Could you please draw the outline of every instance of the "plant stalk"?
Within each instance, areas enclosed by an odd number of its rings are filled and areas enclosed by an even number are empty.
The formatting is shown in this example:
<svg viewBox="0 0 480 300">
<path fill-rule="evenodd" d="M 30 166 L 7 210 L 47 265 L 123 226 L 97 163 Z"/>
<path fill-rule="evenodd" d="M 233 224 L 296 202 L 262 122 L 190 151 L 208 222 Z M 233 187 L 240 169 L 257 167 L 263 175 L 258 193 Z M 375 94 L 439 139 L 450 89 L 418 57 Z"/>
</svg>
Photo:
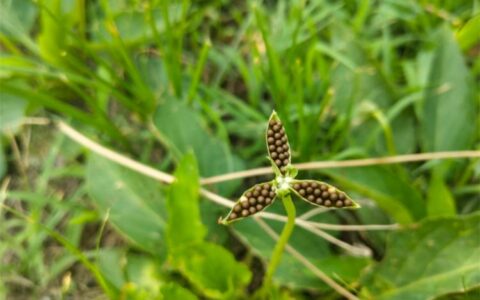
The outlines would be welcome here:
<svg viewBox="0 0 480 300">
<path fill-rule="evenodd" d="M 282 197 L 282 202 L 284 207 L 287 214 L 287 221 L 277 242 L 275 246 L 271 260 L 266 273 L 262 290 L 266 293 L 268 293 L 272 282 L 272 278 L 279 264 L 286 245 L 293 231 L 295 223 L 296 214 L 296 210 L 291 198 L 290 193 Z"/>
</svg>

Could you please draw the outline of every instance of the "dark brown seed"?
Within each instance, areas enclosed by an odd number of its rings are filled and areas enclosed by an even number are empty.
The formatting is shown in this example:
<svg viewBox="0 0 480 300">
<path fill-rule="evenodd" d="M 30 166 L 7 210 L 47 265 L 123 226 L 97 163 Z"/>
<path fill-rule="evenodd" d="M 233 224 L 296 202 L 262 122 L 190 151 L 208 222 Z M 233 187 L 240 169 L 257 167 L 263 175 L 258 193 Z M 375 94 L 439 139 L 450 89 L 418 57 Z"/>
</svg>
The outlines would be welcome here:
<svg viewBox="0 0 480 300">
<path fill-rule="evenodd" d="M 308 186 L 308 183 L 306 182 L 302 182 L 301 185 L 304 189 L 305 188 Z"/>
<path fill-rule="evenodd" d="M 247 198 L 252 196 L 252 191 L 251 193 L 250 191 L 245 194 L 245 195 Z"/>
<path fill-rule="evenodd" d="M 266 199 L 265 197 L 265 202 L 267 205 L 271 203 L 272 199 L 267 197 Z"/>
<path fill-rule="evenodd" d="M 326 191 L 328 189 L 327 185 L 323 184 L 322 185 L 321 183 L 320 188 L 322 191 Z"/>
<path fill-rule="evenodd" d="M 269 137 L 274 135 L 274 134 L 273 130 L 269 129 L 267 132 L 267 136 L 269 136 Z"/>
<path fill-rule="evenodd" d="M 285 134 L 285 131 L 283 127 L 278 131 L 282 134 Z"/>
<path fill-rule="evenodd" d="M 315 198 L 313 195 L 310 195 L 306 198 L 310 201 L 313 202 Z"/>
<path fill-rule="evenodd" d="M 344 202 L 345 206 L 352 206 L 352 201 L 348 199 L 345 199 Z"/>
<path fill-rule="evenodd" d="M 297 184 L 293 184 L 295 185 L 293 186 L 295 190 L 299 190 L 300 188 L 300 184 L 296 183 Z"/>
<path fill-rule="evenodd" d="M 283 147 L 284 150 L 287 151 L 289 150 L 289 148 L 288 144 L 284 144 Z"/>
<path fill-rule="evenodd" d="M 281 160 L 277 159 L 276 161 L 275 159 L 275 164 L 277 165 L 281 165 Z"/>
<path fill-rule="evenodd" d="M 331 206 L 331 201 L 330 200 L 326 200 L 324 203 L 325 206 Z"/>
<path fill-rule="evenodd" d="M 305 194 L 305 190 L 304 189 L 300 189 L 299 192 L 303 197 Z"/>
<path fill-rule="evenodd" d="M 242 210 L 242 213 L 241 213 L 243 217 L 245 217 L 249 215 L 249 211 L 246 209 Z"/>
<path fill-rule="evenodd" d="M 281 138 L 281 134 L 279 133 L 275 133 L 274 136 L 275 139 L 280 139 Z"/>
<path fill-rule="evenodd" d="M 256 208 L 252 206 L 252 207 L 249 208 L 250 213 L 253 214 L 256 212 Z"/>
<path fill-rule="evenodd" d="M 263 203 L 265 199 L 264 196 L 260 196 L 257 198 L 257 202 L 259 203 Z"/>
<path fill-rule="evenodd" d="M 256 200 L 255 198 L 251 198 L 250 197 L 249 202 L 251 205 L 255 205 L 257 201 Z"/>
<path fill-rule="evenodd" d="M 274 151 L 276 148 L 276 146 L 274 145 L 270 145 L 269 148 L 270 151 Z"/>
<path fill-rule="evenodd" d="M 345 194 L 343 193 L 339 193 L 338 195 L 338 199 L 343 200 L 345 199 Z"/>
<path fill-rule="evenodd" d="M 289 161 L 290 160 L 286 159 L 282 162 L 286 165 L 288 165 Z"/>
<path fill-rule="evenodd" d="M 277 147 L 276 149 L 277 153 L 283 153 L 285 155 L 286 154 L 283 148 L 284 147 L 279 146 L 281 147 Z"/>
<path fill-rule="evenodd" d="M 322 204 L 323 200 L 322 198 L 318 198 L 314 201 L 318 204 Z"/>
<path fill-rule="evenodd" d="M 317 188 L 318 187 L 318 183 L 314 182 L 312 182 L 311 185 L 312 188 Z"/>
<path fill-rule="evenodd" d="M 249 206 L 249 202 L 247 201 L 243 201 L 242 203 L 241 201 L 241 206 L 244 208 L 248 208 Z M 253 199 L 252 197 L 251 199 Z"/>
<path fill-rule="evenodd" d="M 284 159 L 284 157 L 285 157 L 283 153 L 280 153 L 278 156 L 279 159 Z"/>
<path fill-rule="evenodd" d="M 278 156 L 277 152 L 271 152 L 270 156 L 274 159 L 278 157 Z M 282 155 L 281 153 L 280 155 Z"/>
<path fill-rule="evenodd" d="M 273 137 L 268 137 L 267 142 L 270 144 L 274 143 L 274 141 L 275 141 Z"/>
<path fill-rule="evenodd" d="M 255 186 L 255 190 L 259 192 L 260 192 L 262 188 L 260 185 L 256 185 L 258 186 Z"/>
<path fill-rule="evenodd" d="M 325 191 L 323 192 L 322 193 L 322 198 L 327 199 L 328 199 L 330 194 L 326 191 Z"/>
<path fill-rule="evenodd" d="M 259 204 L 257 204 L 256 207 L 257 211 L 259 211 L 263 209 L 263 206 Z"/>
<path fill-rule="evenodd" d="M 278 131 L 282 128 L 281 127 L 279 124 L 276 124 L 272 126 L 273 131 L 277 132 Z"/>
<path fill-rule="evenodd" d="M 258 197 L 259 195 L 260 194 L 258 190 L 255 190 L 253 193 L 254 198 L 255 197 Z"/>
<path fill-rule="evenodd" d="M 237 205 L 239 204 L 235 205 L 233 210 L 238 213 L 239 212 L 241 211 L 241 205 Z"/>
<path fill-rule="evenodd" d="M 337 200 L 338 198 L 337 194 L 335 193 L 334 193 L 330 195 L 330 199 L 333 201 Z"/>
<path fill-rule="evenodd" d="M 287 137 L 285 136 L 284 135 L 281 139 L 281 141 L 285 143 L 286 141 L 287 143 Z"/>
<path fill-rule="evenodd" d="M 235 219 L 237 218 L 237 214 L 235 213 L 231 213 L 229 217 L 230 220 Z"/>
<path fill-rule="evenodd" d="M 274 198 L 275 194 L 275 192 L 271 191 L 270 193 L 269 191 L 269 196 L 270 198 Z"/>
<path fill-rule="evenodd" d="M 286 167 L 284 166 L 283 165 L 280 169 L 280 170 L 282 173 L 283 175 L 286 171 Z"/>
<path fill-rule="evenodd" d="M 277 140 L 275 143 L 276 146 L 281 146 L 283 144 L 281 140 Z"/>
<path fill-rule="evenodd" d="M 338 207 L 342 207 L 343 206 L 343 202 L 339 200 L 339 201 L 336 202 L 336 206 Z"/>
<path fill-rule="evenodd" d="M 315 189 L 313 193 L 314 193 L 315 196 L 319 196 L 321 193 L 320 189 Z"/>
<path fill-rule="evenodd" d="M 313 192 L 313 189 L 310 187 L 307 187 L 306 191 L 309 195 L 310 194 Z"/>
<path fill-rule="evenodd" d="M 262 190 L 261 195 L 263 196 L 267 196 L 268 195 L 268 191 L 269 190 L 266 189 Z"/>
<path fill-rule="evenodd" d="M 271 186 L 267 183 L 266 183 L 262 185 L 262 188 L 265 189 L 269 189 L 270 187 Z"/>
</svg>

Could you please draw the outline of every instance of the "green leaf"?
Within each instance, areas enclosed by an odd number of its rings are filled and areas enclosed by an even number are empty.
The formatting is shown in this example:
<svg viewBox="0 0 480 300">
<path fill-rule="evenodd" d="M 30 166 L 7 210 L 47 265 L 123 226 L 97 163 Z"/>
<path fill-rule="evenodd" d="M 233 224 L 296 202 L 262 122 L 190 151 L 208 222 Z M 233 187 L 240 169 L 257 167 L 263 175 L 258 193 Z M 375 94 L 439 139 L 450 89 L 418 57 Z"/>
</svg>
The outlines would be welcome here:
<svg viewBox="0 0 480 300">
<path fill-rule="evenodd" d="M 477 15 L 472 17 L 456 34 L 457 39 L 461 49 L 467 50 L 474 46 L 480 42 L 480 34 L 477 33 L 480 27 L 480 14 L 477 13 Z"/>
<path fill-rule="evenodd" d="M 361 271 L 368 263 L 371 259 L 363 257 L 354 257 L 335 255 L 326 241 L 318 236 L 299 227 L 295 227 L 291 237 L 288 243 L 301 253 L 311 262 L 329 275 L 346 282 L 354 282 L 359 276 Z M 330 290 L 328 286 L 296 259 L 286 251 L 282 256 L 278 269 L 275 273 L 273 279 L 280 285 L 301 289 Z M 250 246 L 253 252 L 265 261 L 269 262 L 275 246 L 275 241 L 253 220 L 248 218 L 236 223 L 231 226 L 243 241 Z M 331 214 L 321 214 L 310 220 L 326 223 L 336 224 L 336 217 Z M 295 205 L 300 215 L 311 208 L 310 204 L 305 204 L 300 201 L 296 201 Z M 279 235 L 284 224 L 280 222 L 265 220 Z M 270 210 L 279 213 L 282 209 L 282 203 L 278 202 L 273 204 Z"/>
<path fill-rule="evenodd" d="M 124 299 L 158 299 L 160 294 L 159 283 L 161 281 L 159 264 L 156 260 L 144 254 L 132 253 L 127 252 L 121 249 L 114 248 L 112 249 L 103 249 L 99 252 L 98 259 L 98 264 L 101 272 L 113 287 L 116 287 L 117 293 L 129 296 Z"/>
<path fill-rule="evenodd" d="M 251 274 L 246 265 L 237 262 L 232 254 L 221 246 L 211 243 L 204 242 L 194 247 L 187 248 L 183 255 L 181 264 L 177 266 L 184 275 L 198 289 L 207 297 L 217 299 L 237 299 L 238 295 L 243 294 L 243 290 L 250 280 Z"/>
<path fill-rule="evenodd" d="M 189 281 L 193 285 L 207 297 L 218 299 L 229 299 L 242 292 L 245 285 L 249 282 L 251 275 L 248 269 L 244 264 L 238 263 L 230 252 L 215 244 L 203 241 L 206 231 L 200 219 L 198 198 L 199 194 L 199 179 L 195 157 L 189 152 L 180 162 L 175 173 L 176 181 L 172 184 L 167 203 L 169 218 L 169 223 L 167 227 L 167 236 L 169 243 L 169 257 L 172 265 L 182 273 Z"/>
<path fill-rule="evenodd" d="M 419 224 L 391 233 L 387 242 L 387 248 L 386 255 L 380 263 L 373 268 L 364 277 L 364 287 L 361 292 L 362 299 L 390 299 L 406 299 L 417 300 L 430 299 L 448 293 L 463 291 L 480 285 L 480 244 L 478 240 L 480 233 L 480 213 L 464 217 L 446 217 L 427 220 Z"/>
<path fill-rule="evenodd" d="M 1 137 L 0 140 L 0 179 L 2 179 L 6 172 L 7 168 L 7 164 L 5 156 L 3 147 Z"/>
<path fill-rule="evenodd" d="M 62 12 L 62 0 L 42 0 L 41 21 L 41 31 L 38 37 L 38 48 L 43 59 L 55 65 L 60 66 L 64 64 L 66 50 L 66 31 L 65 22 L 68 23 Z"/>
<path fill-rule="evenodd" d="M 178 284 L 174 282 L 170 282 L 162 286 L 161 291 L 162 294 L 165 300 L 172 299 L 193 300 L 199 299 L 197 297 L 188 290 L 184 288 Z"/>
<path fill-rule="evenodd" d="M 108 211 L 108 221 L 123 235 L 137 246 L 149 252 L 157 254 L 165 251 L 164 235 L 165 225 L 165 209 L 163 199 L 159 183 L 156 181 L 129 170 L 99 156 L 93 154 L 89 156 L 86 174 L 87 186 L 89 194 L 102 213 L 106 214 Z"/>
<path fill-rule="evenodd" d="M 343 185 L 342 186 L 350 188 L 376 201 L 377 205 L 390 214 L 397 222 L 405 224 L 423 218 L 425 214 L 425 204 L 419 192 L 413 187 L 411 183 L 405 180 L 390 168 L 382 166 L 369 166 L 371 167 L 351 168 L 340 170 L 322 171 L 328 174 Z"/>
<path fill-rule="evenodd" d="M 14 132 L 20 124 L 25 114 L 27 103 L 21 98 L 14 95 L 7 93 L 3 92 L 1 93 L 0 110 L 0 133 L 3 133 L 7 131 Z"/>
<path fill-rule="evenodd" d="M 167 238 L 170 254 L 173 258 L 177 257 L 180 252 L 203 241 L 206 234 L 206 230 L 200 219 L 200 212 L 198 200 L 199 196 L 199 177 L 196 159 L 191 153 L 184 156 L 175 173 L 176 180 L 171 186 L 167 203 L 168 214 L 169 216 L 167 228 Z"/>
<path fill-rule="evenodd" d="M 427 204 L 427 208 L 428 216 L 452 216 L 456 215 L 455 201 L 444 180 L 444 173 L 445 168 L 440 168 L 443 166 L 437 166 L 433 171 L 428 191 Z"/>
<path fill-rule="evenodd" d="M 474 95 L 474 83 L 460 50 L 449 29 L 444 27 L 434 35 L 435 43 L 439 45 L 435 53 L 434 59 L 430 74 L 429 87 L 426 91 L 423 112 L 423 151 L 443 151 L 469 149 L 473 147 L 472 143 L 475 137 L 475 125 L 478 121 L 477 108 Z"/>
<path fill-rule="evenodd" d="M 203 125 L 197 113 L 178 100 L 172 98 L 165 101 L 158 108 L 154 116 L 154 123 L 157 129 L 161 139 L 171 150 L 178 160 L 191 149 L 193 151 L 198 162 L 200 176 L 204 177 L 222 174 L 234 171 L 242 168 L 243 164 L 237 157 L 233 156 L 227 144 L 207 131 Z M 239 181 L 218 185 L 225 188 L 219 190 L 223 194 L 227 194 L 238 186 Z"/>
</svg>

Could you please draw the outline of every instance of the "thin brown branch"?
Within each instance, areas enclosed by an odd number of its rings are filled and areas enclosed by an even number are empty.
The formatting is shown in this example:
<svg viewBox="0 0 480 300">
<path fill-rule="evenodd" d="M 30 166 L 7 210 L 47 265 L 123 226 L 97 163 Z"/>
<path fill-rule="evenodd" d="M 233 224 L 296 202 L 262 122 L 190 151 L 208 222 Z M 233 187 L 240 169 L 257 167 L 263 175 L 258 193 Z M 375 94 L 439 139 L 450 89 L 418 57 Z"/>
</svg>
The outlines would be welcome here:
<svg viewBox="0 0 480 300">
<path fill-rule="evenodd" d="M 432 160 L 441 159 L 477 158 L 480 158 L 480 151 L 472 151 L 461 151 L 439 152 L 421 153 L 373 158 L 359 159 L 340 161 L 322 161 L 296 164 L 294 165 L 297 169 L 301 170 L 324 169 L 343 168 L 390 164 L 394 164 L 411 162 Z M 268 166 L 263 168 L 258 168 L 215 176 L 202 179 L 200 184 L 212 184 L 237 179 L 270 174 L 273 171 Z"/>
</svg>

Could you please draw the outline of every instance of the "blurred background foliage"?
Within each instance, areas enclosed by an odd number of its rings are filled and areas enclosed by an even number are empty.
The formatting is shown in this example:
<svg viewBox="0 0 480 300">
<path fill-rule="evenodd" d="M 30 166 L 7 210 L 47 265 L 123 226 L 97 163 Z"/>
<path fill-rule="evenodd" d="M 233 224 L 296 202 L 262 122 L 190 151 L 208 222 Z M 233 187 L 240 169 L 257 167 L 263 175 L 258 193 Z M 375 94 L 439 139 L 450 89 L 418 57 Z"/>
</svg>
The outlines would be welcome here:
<svg viewBox="0 0 480 300">
<path fill-rule="evenodd" d="M 267 118 L 275 108 L 286 126 L 295 162 L 349 159 L 426 152 L 479 149 L 480 4 L 478 0 L 443 1 L 439 0 L 258 1 L 88 0 L 0 0 L 0 179 L 0 298 L 13 299 L 118 299 L 247 299 L 258 287 L 275 242 L 251 219 L 226 228 L 215 223 L 228 210 L 199 197 L 199 178 L 266 165 L 264 133 Z M 402 224 L 398 231 L 331 232 L 336 238 L 365 249 L 372 255 L 354 255 L 301 228 L 296 228 L 290 242 L 304 257 L 362 299 L 474 299 L 480 291 L 480 166 L 478 158 L 300 172 L 299 178 L 322 178 L 346 191 L 363 206 L 355 212 L 331 212 L 312 216 L 312 221 L 334 224 Z M 177 177 L 175 184 L 166 186 L 89 152 L 50 126 L 30 126 L 40 118 L 64 121 L 105 146 Z M 286 254 L 274 279 L 281 299 L 343 299 L 296 259 Z M 208 188 L 232 200 L 254 182 L 253 178 L 222 183 Z M 311 208 L 296 200 L 300 214 Z M 267 221 L 277 232 L 282 223 Z M 270 211 L 284 213 L 276 203 Z"/>
</svg>

